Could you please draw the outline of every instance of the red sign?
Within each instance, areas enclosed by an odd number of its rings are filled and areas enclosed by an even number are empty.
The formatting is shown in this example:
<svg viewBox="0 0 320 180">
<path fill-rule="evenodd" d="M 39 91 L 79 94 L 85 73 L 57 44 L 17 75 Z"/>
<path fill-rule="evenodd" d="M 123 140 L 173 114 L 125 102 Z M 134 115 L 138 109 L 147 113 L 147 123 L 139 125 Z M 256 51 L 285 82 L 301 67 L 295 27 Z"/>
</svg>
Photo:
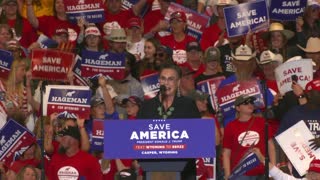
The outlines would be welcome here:
<svg viewBox="0 0 320 180">
<path fill-rule="evenodd" d="M 67 74 L 71 69 L 73 64 L 74 58 L 74 54 L 72 53 L 64 52 L 56 50 L 44 49 L 37 49 L 32 51 L 32 53 L 31 60 L 32 58 L 31 67 L 32 75 L 33 79 L 53 80 L 58 81 L 63 81 L 67 80 Z"/>
</svg>

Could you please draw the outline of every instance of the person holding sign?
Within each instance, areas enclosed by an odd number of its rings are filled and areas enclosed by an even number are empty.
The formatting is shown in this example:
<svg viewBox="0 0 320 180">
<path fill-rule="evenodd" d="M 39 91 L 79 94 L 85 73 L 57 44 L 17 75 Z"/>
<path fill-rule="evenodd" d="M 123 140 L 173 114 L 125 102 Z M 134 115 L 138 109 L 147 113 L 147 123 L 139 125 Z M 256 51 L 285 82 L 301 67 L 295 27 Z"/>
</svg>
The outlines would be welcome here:
<svg viewBox="0 0 320 180">
<path fill-rule="evenodd" d="M 310 147 L 316 149 L 320 148 L 320 142 L 319 144 L 320 139 L 318 135 L 319 129 L 318 127 L 320 119 L 320 79 L 315 79 L 311 81 L 306 85 L 305 91 L 307 99 L 307 103 L 303 105 L 296 106 L 290 109 L 284 116 L 280 124 L 279 130 L 278 130 L 277 134 L 280 134 L 298 122 L 302 120 L 304 120 L 307 125 L 312 133 L 316 135 L 317 135 L 315 139 L 311 140 L 314 144 Z M 294 177 L 301 178 L 295 168 L 293 168 L 293 173 Z"/>
<path fill-rule="evenodd" d="M 296 178 L 293 176 L 286 174 L 283 172 L 276 166 L 272 163 L 270 161 L 269 166 L 269 175 L 275 180 L 316 180 L 320 179 L 320 160 L 315 158 L 310 163 L 310 165 L 307 173 L 305 177 L 306 178 Z M 258 148 L 253 148 L 252 151 L 253 152 L 257 155 L 261 163 L 265 164 L 265 158 Z"/>
<path fill-rule="evenodd" d="M 264 142 L 265 136 L 264 129 L 265 119 L 254 115 L 254 102 L 256 98 L 248 95 L 241 95 L 236 99 L 234 104 L 237 112 L 237 118 L 229 123 L 225 128 L 223 143 L 223 164 L 226 180 L 231 175 L 232 171 L 237 165 L 243 157 L 245 157 L 252 147 L 258 147 L 263 151 L 262 154 L 265 154 L 264 150 L 266 145 Z M 258 166 L 246 172 L 244 176 L 237 177 L 237 180 L 241 180 L 258 179 L 263 177 L 264 173 L 264 167 L 261 162 Z M 275 149 L 272 137 L 269 130 L 268 139 L 268 145 L 270 160 L 273 163 L 275 163 Z"/>
</svg>

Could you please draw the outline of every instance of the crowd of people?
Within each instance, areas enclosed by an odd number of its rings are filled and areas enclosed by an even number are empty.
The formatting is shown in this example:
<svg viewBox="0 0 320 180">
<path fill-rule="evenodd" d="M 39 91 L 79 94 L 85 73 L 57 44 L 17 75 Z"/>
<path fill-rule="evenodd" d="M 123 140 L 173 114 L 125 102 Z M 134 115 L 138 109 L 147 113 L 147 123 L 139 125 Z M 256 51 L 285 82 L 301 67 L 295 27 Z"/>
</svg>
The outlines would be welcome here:
<svg viewBox="0 0 320 180">
<path fill-rule="evenodd" d="M 303 178 L 292 165 L 274 138 L 301 120 L 320 122 L 320 5 L 317 1 L 309 0 L 303 14 L 294 21 L 278 21 L 270 20 L 268 29 L 237 36 L 229 37 L 227 33 L 223 8 L 249 2 L 251 0 L 211 0 L 207 1 L 157 0 L 138 0 L 130 9 L 123 9 L 124 0 L 103 0 L 105 19 L 99 23 L 90 23 L 80 17 L 75 24 L 69 21 L 63 0 L 2 0 L 0 12 L 0 51 L 9 53 L 14 58 L 8 76 L 0 79 L 0 130 L 10 118 L 34 132 L 36 139 L 43 139 L 43 143 L 34 143 L 17 159 L 9 164 L 0 161 L 0 179 L 40 179 L 45 177 L 49 179 L 145 179 L 145 175 L 137 159 L 103 159 L 103 151 L 92 146 L 93 120 L 111 120 L 205 118 L 215 122 L 216 161 L 214 169 L 206 166 L 203 158 L 189 159 L 185 168 L 181 173 L 182 180 L 197 179 L 203 180 L 216 179 L 228 179 L 235 167 L 248 152 L 256 153 L 261 163 L 256 167 L 236 178 L 242 180 L 265 179 L 265 156 L 269 157 L 270 175 L 276 179 Z M 56 112 L 46 117 L 41 116 L 41 90 L 43 82 L 32 78 L 31 68 L 32 51 L 40 48 L 52 49 L 76 54 L 80 56 L 88 52 L 108 52 L 125 55 L 124 75 L 122 79 L 112 79 L 101 76 L 90 83 L 93 94 L 90 103 L 90 119 L 59 117 Z M 292 79 L 291 91 L 281 95 L 277 83 L 275 69 L 285 62 L 298 61 L 305 58 L 311 59 L 313 66 L 313 77 L 305 88 L 296 79 Z M 256 98 L 247 94 L 235 98 L 231 110 L 223 114 L 210 97 L 216 95 L 234 83 L 258 83 L 263 102 L 257 107 Z M 210 20 L 199 40 L 188 33 L 188 15 L 181 10 L 169 14 L 169 20 L 164 20 L 171 2 L 180 4 L 201 14 L 210 15 Z M 153 98 L 146 98 L 141 82 L 142 77 L 158 72 L 160 91 Z M 320 175 L 320 161 L 314 158 L 305 179 L 318 179 Z M 215 93 L 205 92 L 197 87 L 202 83 L 213 79 L 221 79 L 219 86 L 214 88 Z M 67 72 L 68 82 L 49 81 L 49 84 L 74 85 L 74 72 Z M 153 179 L 170 179 L 170 173 L 154 174 Z M 315 137 L 312 141 L 311 147 L 315 149 L 320 147 L 320 137 Z M 266 46 L 258 50 L 254 42 L 254 38 Z M 42 44 L 45 38 L 54 41 L 46 48 Z M 269 134 L 265 134 L 265 122 L 269 123 Z M 44 124 L 44 135 L 41 135 L 41 120 Z M 46 155 L 41 154 L 42 147 Z"/>
</svg>

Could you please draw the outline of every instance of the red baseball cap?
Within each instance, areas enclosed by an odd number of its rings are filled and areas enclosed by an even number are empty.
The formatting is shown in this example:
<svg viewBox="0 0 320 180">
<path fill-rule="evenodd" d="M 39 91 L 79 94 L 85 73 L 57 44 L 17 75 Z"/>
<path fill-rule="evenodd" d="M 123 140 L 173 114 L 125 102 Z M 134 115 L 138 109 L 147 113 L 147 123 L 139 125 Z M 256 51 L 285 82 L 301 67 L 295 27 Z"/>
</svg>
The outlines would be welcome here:
<svg viewBox="0 0 320 180">
<path fill-rule="evenodd" d="M 320 173 L 320 160 L 318 159 L 313 159 L 310 164 L 308 171 L 311 171 L 315 172 Z"/>
<path fill-rule="evenodd" d="M 184 12 L 180 11 L 175 11 L 177 12 L 173 12 L 170 17 L 170 22 L 174 19 L 178 19 L 176 20 L 181 21 L 186 22 L 187 20 L 186 14 Z"/>
<path fill-rule="evenodd" d="M 315 79 L 311 81 L 306 84 L 305 91 L 308 92 L 312 90 L 320 91 L 320 79 Z"/>
<path fill-rule="evenodd" d="M 55 35 L 59 35 L 57 36 L 65 34 L 68 35 L 69 33 L 68 34 L 68 29 L 67 28 L 59 27 L 60 28 L 56 28 L 55 33 Z"/>
<path fill-rule="evenodd" d="M 129 28 L 134 27 L 141 28 L 142 27 L 142 23 L 141 19 L 137 17 L 132 17 L 134 18 L 130 18 L 127 23 L 127 27 Z"/>
</svg>

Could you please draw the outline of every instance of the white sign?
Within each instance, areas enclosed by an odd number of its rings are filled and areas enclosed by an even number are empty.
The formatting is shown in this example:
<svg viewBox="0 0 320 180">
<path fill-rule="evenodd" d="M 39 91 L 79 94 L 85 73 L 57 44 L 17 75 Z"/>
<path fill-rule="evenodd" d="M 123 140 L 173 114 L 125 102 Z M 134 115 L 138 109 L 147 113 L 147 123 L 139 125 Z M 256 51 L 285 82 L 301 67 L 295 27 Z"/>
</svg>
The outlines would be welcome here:
<svg viewBox="0 0 320 180">
<path fill-rule="evenodd" d="M 303 120 L 301 120 L 293 126 L 282 133 L 276 137 L 275 138 L 279 144 L 282 149 L 285 153 L 293 165 L 300 175 L 301 176 L 305 175 L 309 167 L 310 162 L 315 158 L 319 158 L 320 156 L 320 148 L 316 151 L 312 150 L 309 145 L 310 144 L 309 140 L 314 138 L 314 137 L 308 128 Z"/>
<path fill-rule="evenodd" d="M 281 94 L 285 95 L 284 94 L 292 90 L 292 76 L 296 74 L 298 81 L 297 83 L 304 89 L 307 83 L 311 81 L 313 78 L 313 71 L 312 60 L 310 59 L 299 59 L 301 60 L 297 60 L 283 63 L 275 69 L 275 74 L 278 88 Z"/>
</svg>

